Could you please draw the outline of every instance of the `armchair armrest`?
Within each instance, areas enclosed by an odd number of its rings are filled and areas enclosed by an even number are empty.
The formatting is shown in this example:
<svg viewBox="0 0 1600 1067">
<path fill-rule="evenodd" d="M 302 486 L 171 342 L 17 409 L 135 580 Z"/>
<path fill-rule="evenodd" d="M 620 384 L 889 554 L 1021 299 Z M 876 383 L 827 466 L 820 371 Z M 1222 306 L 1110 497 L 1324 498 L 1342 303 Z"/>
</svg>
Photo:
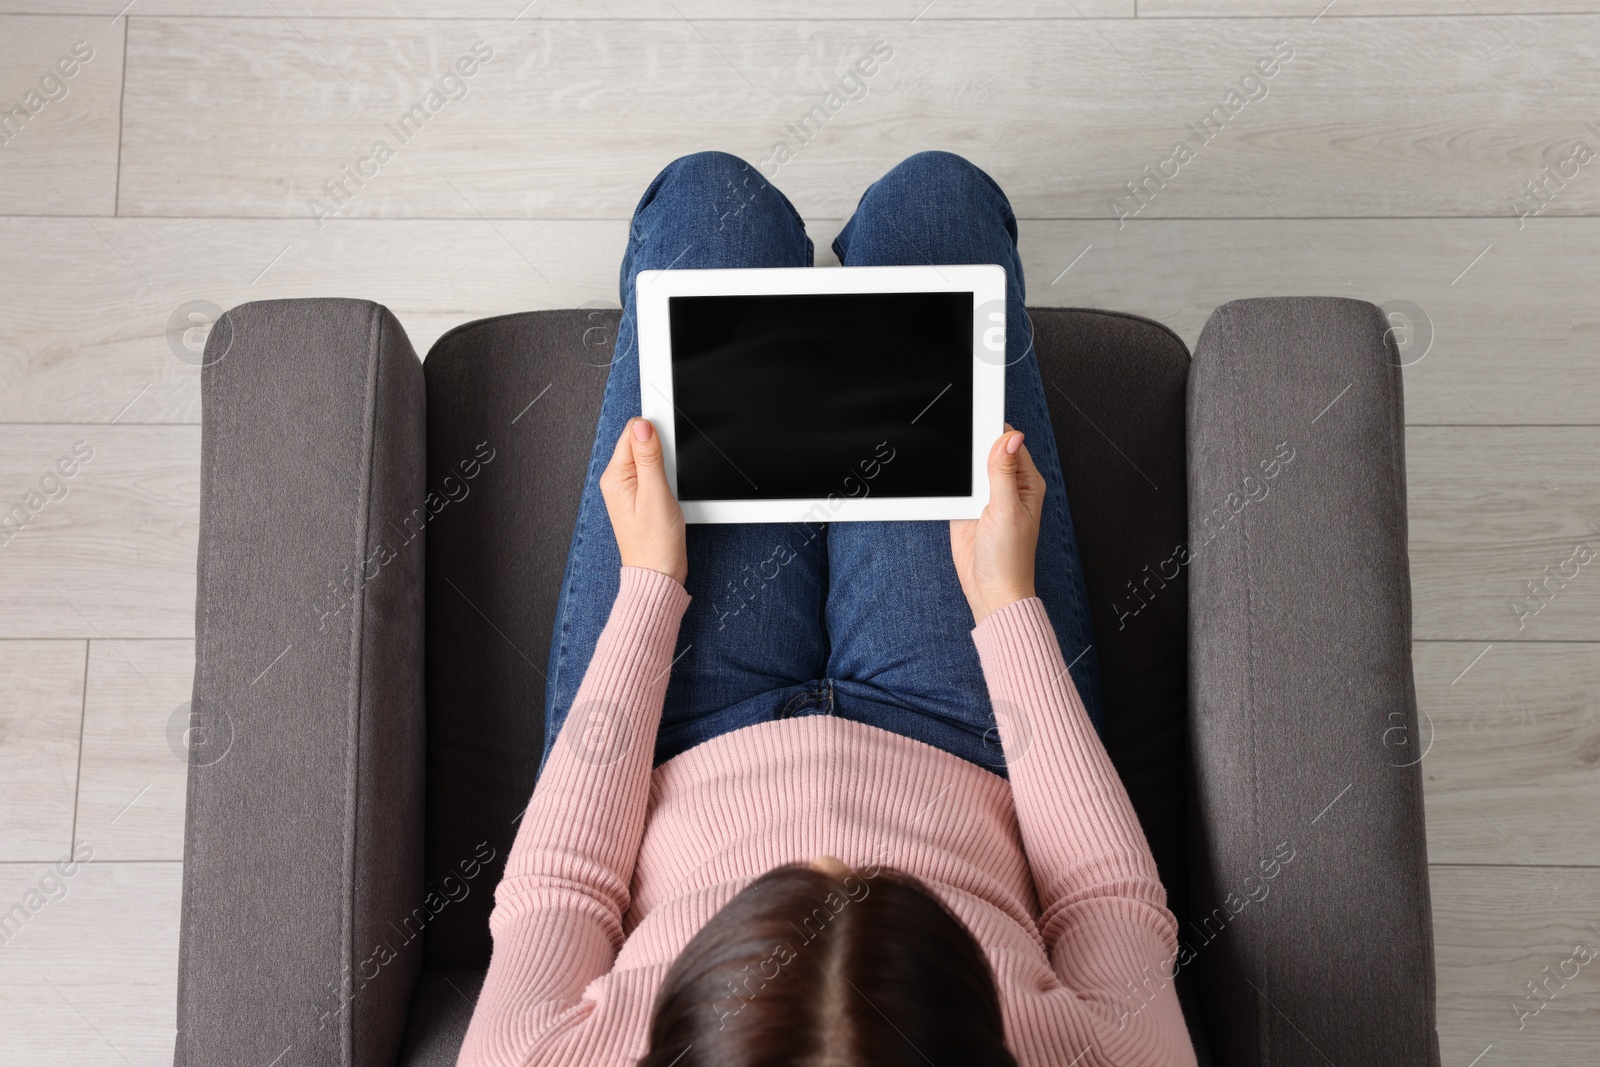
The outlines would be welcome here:
<svg viewBox="0 0 1600 1067">
<path fill-rule="evenodd" d="M 1350 299 L 1307 297 L 1239 300 L 1216 309 L 1199 339 L 1189 380 L 1190 694 L 1194 796 L 1191 842 L 1191 910 L 1180 931 L 1206 1000 L 1209 1036 L 1219 1063 L 1256 1065 L 1438 1064 L 1433 950 L 1420 763 L 1430 737 L 1419 735 L 1412 673 L 1402 380 L 1386 317 L 1375 305 Z"/>
<path fill-rule="evenodd" d="M 210 333 L 202 378 L 203 430 L 195 674 L 190 733 L 176 1065 L 393 1064 L 421 954 L 420 925 L 427 922 L 422 876 L 424 750 L 423 633 L 425 410 L 422 367 L 394 315 L 365 300 L 319 299 L 248 303 L 229 311 Z"/>
</svg>

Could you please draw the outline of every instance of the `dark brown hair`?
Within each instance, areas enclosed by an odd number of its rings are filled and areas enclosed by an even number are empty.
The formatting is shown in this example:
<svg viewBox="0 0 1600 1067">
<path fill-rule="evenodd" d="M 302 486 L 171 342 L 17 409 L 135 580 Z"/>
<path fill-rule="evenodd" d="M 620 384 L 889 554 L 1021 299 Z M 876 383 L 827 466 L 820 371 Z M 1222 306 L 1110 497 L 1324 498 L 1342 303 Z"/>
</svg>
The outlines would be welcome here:
<svg viewBox="0 0 1600 1067">
<path fill-rule="evenodd" d="M 795 865 L 771 870 L 732 899 L 690 940 L 666 975 L 654 1005 L 647 1052 L 638 1067 L 956 1067 L 1016 1067 L 1006 1046 L 998 996 L 988 962 L 971 934 L 916 879 L 876 866 L 839 877 L 811 867 Z"/>
</svg>

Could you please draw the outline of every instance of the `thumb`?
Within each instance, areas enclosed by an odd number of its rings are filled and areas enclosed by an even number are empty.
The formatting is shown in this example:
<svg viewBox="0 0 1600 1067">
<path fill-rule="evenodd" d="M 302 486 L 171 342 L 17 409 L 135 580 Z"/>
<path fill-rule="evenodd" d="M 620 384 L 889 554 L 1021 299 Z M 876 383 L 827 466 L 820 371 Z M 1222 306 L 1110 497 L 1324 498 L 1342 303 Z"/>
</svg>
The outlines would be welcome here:
<svg viewBox="0 0 1600 1067">
<path fill-rule="evenodd" d="M 660 437 L 649 420 L 637 417 L 630 425 L 627 436 L 640 483 L 664 483 L 665 479 L 663 455 Z"/>
<path fill-rule="evenodd" d="M 1014 430 L 1009 425 L 991 449 L 988 467 L 990 482 L 990 502 L 1002 508 L 1013 508 L 1020 502 L 1018 478 L 1022 463 L 1021 451 L 1024 434 Z"/>
</svg>

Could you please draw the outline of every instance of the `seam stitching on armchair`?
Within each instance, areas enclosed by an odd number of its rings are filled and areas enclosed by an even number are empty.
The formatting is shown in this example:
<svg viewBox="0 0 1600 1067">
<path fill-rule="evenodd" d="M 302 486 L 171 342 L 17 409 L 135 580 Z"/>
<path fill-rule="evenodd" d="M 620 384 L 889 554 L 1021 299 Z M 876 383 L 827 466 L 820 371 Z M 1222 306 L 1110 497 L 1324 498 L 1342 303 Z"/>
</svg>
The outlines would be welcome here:
<svg viewBox="0 0 1600 1067">
<path fill-rule="evenodd" d="M 344 836 L 341 957 L 341 975 L 353 971 L 356 902 L 355 857 L 359 790 L 361 723 L 362 712 L 366 591 L 364 587 L 351 604 L 350 667 L 347 678 Z M 363 431 L 360 449 L 360 484 L 356 512 L 356 560 L 363 560 L 371 518 L 374 458 L 377 440 L 377 418 L 383 307 L 373 303 L 369 325 Z M 355 1061 L 354 1030 L 358 1005 L 352 999 L 341 1026 L 341 1064 L 353 1065 Z"/>
<path fill-rule="evenodd" d="M 195 642 L 195 673 L 191 688 L 191 713 L 196 705 L 196 698 L 209 690 L 208 681 L 213 661 L 209 655 L 211 626 L 211 598 L 204 596 L 211 570 L 210 554 L 215 549 L 208 522 L 201 521 L 197 548 L 197 612 Z M 184 933 L 190 929 L 187 909 L 190 904 L 186 873 L 180 904 L 180 926 L 177 999 L 178 1035 L 176 1046 L 180 1064 L 191 1063 L 183 1037 L 190 1029 L 188 1014 L 192 1007 L 185 979 L 191 974 L 188 959 L 192 939 Z M 214 405 L 204 404 L 205 386 L 221 372 L 213 365 L 202 369 L 202 424 L 201 520 L 209 513 L 207 496 L 217 487 L 216 468 L 219 462 L 219 447 L 205 448 L 205 416 Z M 187 859 L 192 828 L 196 828 L 208 813 L 202 810 L 202 795 L 197 782 L 198 769 L 192 761 L 186 761 L 185 803 L 186 809 L 184 847 Z M 232 329 L 235 309 L 231 309 L 223 314 Z M 196 829 L 193 836 L 197 839 L 205 836 Z"/>
<path fill-rule="evenodd" d="M 1405 459 L 1404 372 L 1393 333 L 1385 317 L 1381 342 L 1386 365 L 1382 370 L 1392 401 L 1389 406 L 1389 460 L 1393 477 L 1393 504 L 1405 535 L 1400 538 L 1402 563 L 1409 578 L 1409 537 L 1408 482 Z M 1431 1013 L 1423 1042 L 1431 1055 L 1430 1064 L 1438 1065 L 1437 1028 L 1437 967 L 1424 812 L 1422 825 L 1414 829 L 1413 838 L 1417 848 L 1413 861 L 1419 869 L 1420 889 L 1414 896 L 1416 926 L 1423 933 L 1425 950 L 1421 978 Z M 1421 738 L 1415 685 L 1414 648 L 1414 600 L 1408 580 L 1400 585 L 1399 596 L 1405 639 L 1404 646 L 1402 692 L 1410 705 L 1409 727 L 1413 735 Z M 1414 770 L 1414 794 L 1422 811 L 1424 790 L 1420 760 Z"/>
<path fill-rule="evenodd" d="M 1244 573 L 1245 664 L 1242 709 L 1250 744 L 1253 836 L 1258 857 L 1263 851 L 1261 820 L 1259 739 L 1257 734 L 1254 692 L 1256 645 L 1254 639 L 1255 612 L 1248 515 L 1240 514 L 1241 561 Z M 1236 370 L 1244 368 L 1245 355 L 1239 328 L 1229 304 L 1221 308 L 1223 335 L 1230 358 L 1226 365 Z M 1270 1065 L 1270 1019 L 1258 1004 L 1256 1010 L 1258 1037 L 1258 1063 L 1263 1067 Z M 1234 448 L 1242 450 L 1244 443 L 1240 432 L 1238 396 L 1230 395 L 1230 408 Z M 1261 997 L 1268 997 L 1269 976 L 1264 971 L 1258 975 L 1262 985 Z"/>
</svg>

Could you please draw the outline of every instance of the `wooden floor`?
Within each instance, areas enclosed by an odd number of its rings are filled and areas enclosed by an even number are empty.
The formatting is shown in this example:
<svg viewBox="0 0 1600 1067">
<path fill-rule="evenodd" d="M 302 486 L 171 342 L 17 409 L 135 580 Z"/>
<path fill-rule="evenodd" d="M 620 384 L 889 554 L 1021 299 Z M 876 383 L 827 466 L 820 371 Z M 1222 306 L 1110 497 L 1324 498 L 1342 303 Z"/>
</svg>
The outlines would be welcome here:
<svg viewBox="0 0 1600 1067">
<path fill-rule="evenodd" d="M 1417 687 L 1434 739 L 1425 767 L 1444 1064 L 1579 1066 L 1600 1049 L 1600 965 L 1583 967 L 1533 1016 L 1529 987 L 1600 938 L 1600 563 L 1533 600 L 1526 588 L 1600 540 L 1600 0 L 767 0 L 343 0 L 0 0 L 0 110 L 42 104 L 0 150 L 0 507 L 51 497 L 0 553 L 0 912 L 22 903 L 29 919 L 0 950 L 0 1064 L 168 1064 L 172 1053 L 185 763 L 172 726 L 190 688 L 199 473 L 199 374 L 183 341 L 187 310 L 267 298 L 340 295 L 381 300 L 397 313 L 420 352 L 453 323 L 503 312 L 613 300 L 627 217 L 649 177 L 678 153 L 717 147 L 761 162 L 781 139 L 795 146 L 777 176 L 824 250 L 863 187 L 905 154 L 928 147 L 960 151 L 990 171 L 1014 198 L 1032 303 L 1133 310 L 1170 323 L 1192 345 L 1212 308 L 1230 298 L 1275 294 L 1341 294 L 1385 304 L 1416 331 L 1405 380 Z M 891 55 L 804 144 L 789 132 L 874 46 Z M 473 48 L 489 55 L 403 144 L 388 130 Z M 333 216 L 326 185 L 361 165 L 381 138 L 393 152 Z M 1194 151 L 1139 207 L 1124 187 L 1161 167 L 1182 138 Z M 1233 93 L 1234 114 L 1206 140 L 1189 128 Z M 77 448 L 81 463 L 59 484 L 46 471 Z M 92 861 L 55 874 L 74 846 Z M 1274 49 L 1293 57 L 1254 77 Z"/>
</svg>

